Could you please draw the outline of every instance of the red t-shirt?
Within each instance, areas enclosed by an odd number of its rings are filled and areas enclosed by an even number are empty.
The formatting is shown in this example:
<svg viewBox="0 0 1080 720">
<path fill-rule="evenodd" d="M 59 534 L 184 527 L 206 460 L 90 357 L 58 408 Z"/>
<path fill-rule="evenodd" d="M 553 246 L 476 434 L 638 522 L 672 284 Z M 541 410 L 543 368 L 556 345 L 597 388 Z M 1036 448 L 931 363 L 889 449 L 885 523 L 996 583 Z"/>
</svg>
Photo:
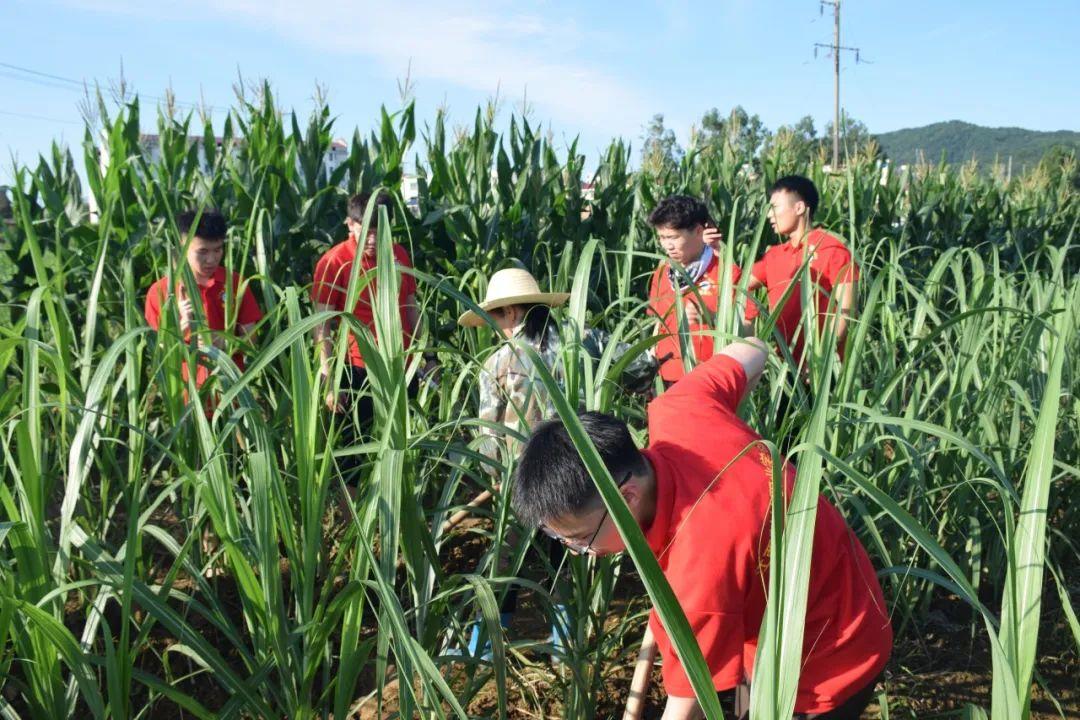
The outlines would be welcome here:
<svg viewBox="0 0 1080 720">
<path fill-rule="evenodd" d="M 657 487 L 656 514 L 645 535 L 697 638 L 717 690 L 731 689 L 752 673 L 758 637 L 764 614 L 768 580 L 771 470 L 769 453 L 758 446 L 733 461 L 744 449 L 761 438 L 735 414 L 746 388 L 746 376 L 739 362 L 721 354 L 704 363 L 651 403 L 648 412 L 650 443 L 645 453 L 655 471 Z M 796 712 L 821 713 L 837 707 L 875 678 L 885 665 L 891 652 L 892 632 L 880 585 L 868 556 L 840 514 L 823 496 L 819 502 L 812 554 L 802 667 L 795 705 Z M 695 693 L 654 610 L 649 620 L 663 658 L 662 676 L 668 694 L 687 698 Z M 794 468 L 785 466 L 789 494 L 794 482 Z"/>
<path fill-rule="evenodd" d="M 258 322 L 263 316 L 249 284 L 244 284 L 243 293 L 238 292 L 244 279 L 220 266 L 207 285 L 198 285 L 203 310 L 208 329 L 223 332 L 226 328 L 226 310 L 225 306 L 228 282 L 231 286 L 236 317 L 232 332 L 238 332 L 242 326 Z M 155 330 L 159 329 L 162 309 L 170 297 L 167 277 L 162 277 L 151 286 L 146 296 L 144 314 L 147 324 Z M 200 363 L 196 375 L 196 384 L 200 388 L 209 376 L 211 370 Z M 244 356 L 237 352 L 232 358 L 240 370 L 244 370 Z M 182 370 L 184 380 L 188 377 L 186 362 Z M 190 333 L 185 333 L 185 342 L 190 341 Z"/>
<path fill-rule="evenodd" d="M 831 299 L 836 286 L 857 281 L 860 271 L 849 250 L 838 238 L 819 228 L 811 231 L 800 245 L 796 247 L 791 241 L 769 247 L 762 258 L 752 266 L 752 275 L 766 287 L 770 310 L 774 310 L 787 290 L 788 286 L 799 277 L 805 258 L 804 248 L 811 248 L 812 256 L 809 266 L 809 274 L 817 289 L 817 312 L 819 328 L 823 328 L 830 313 L 828 305 L 833 304 L 832 315 L 837 312 L 839 298 Z M 777 328 L 788 345 L 796 362 L 801 359 L 804 342 L 802 333 L 796 338 L 802 315 L 802 303 L 801 286 L 796 286 L 777 318 Z"/>
<path fill-rule="evenodd" d="M 689 286 L 677 294 L 669 275 L 667 261 L 662 261 L 651 276 L 649 293 L 649 312 L 656 316 L 661 324 L 659 330 L 662 338 L 655 347 L 656 356 L 660 361 L 660 377 L 670 383 L 678 380 L 685 375 L 678 331 L 678 317 L 674 306 L 677 298 L 683 302 L 691 298 L 697 304 L 697 295 Z M 706 270 L 695 284 L 709 313 L 714 315 L 718 310 L 718 297 L 720 282 L 718 275 L 720 263 L 718 254 L 714 253 Z M 697 362 L 703 362 L 713 356 L 714 348 L 713 326 L 707 323 L 688 324 L 689 338 Z M 741 278 L 741 269 L 733 263 L 730 268 L 732 288 Z"/>
<path fill-rule="evenodd" d="M 314 302 L 330 306 L 334 310 L 344 312 L 352 266 L 357 256 L 357 242 L 351 234 L 346 240 L 333 246 L 322 255 L 316 265 L 311 292 L 311 296 Z M 398 302 L 405 346 L 409 345 L 412 331 L 407 318 L 405 301 L 416 293 L 417 285 L 414 276 L 402 273 L 399 282 Z M 372 303 L 372 294 L 377 286 L 374 276 L 369 283 L 360 290 L 356 305 L 352 309 L 352 314 L 375 333 L 375 324 Z M 350 332 L 349 341 L 349 359 L 353 366 L 365 367 L 355 336 Z M 401 245 L 393 244 L 394 261 L 399 265 L 408 268 L 412 267 L 408 253 Z M 361 253 L 360 258 L 361 267 L 358 282 L 369 272 L 375 269 L 377 260 L 368 258 Z"/>
</svg>

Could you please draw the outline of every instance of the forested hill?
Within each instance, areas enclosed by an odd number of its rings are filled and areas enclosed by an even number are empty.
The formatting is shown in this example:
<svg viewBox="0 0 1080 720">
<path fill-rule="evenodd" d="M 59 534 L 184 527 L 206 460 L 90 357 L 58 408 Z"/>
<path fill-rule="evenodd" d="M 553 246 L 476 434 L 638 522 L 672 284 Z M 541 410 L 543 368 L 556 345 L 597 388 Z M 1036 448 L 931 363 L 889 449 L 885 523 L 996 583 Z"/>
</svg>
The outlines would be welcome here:
<svg viewBox="0 0 1080 720">
<path fill-rule="evenodd" d="M 1013 127 L 991 128 L 955 120 L 875 135 L 888 156 L 898 163 L 910 163 L 920 159 L 920 151 L 926 161 L 935 162 L 941 159 L 943 152 L 948 163 L 959 163 L 975 158 L 982 164 L 990 164 L 998 157 L 1005 164 L 1011 155 L 1014 170 L 1019 171 L 1026 166 L 1029 170 L 1051 147 L 1057 145 L 1080 150 L 1080 132 L 1063 130 L 1050 132 L 1036 131 Z"/>
</svg>

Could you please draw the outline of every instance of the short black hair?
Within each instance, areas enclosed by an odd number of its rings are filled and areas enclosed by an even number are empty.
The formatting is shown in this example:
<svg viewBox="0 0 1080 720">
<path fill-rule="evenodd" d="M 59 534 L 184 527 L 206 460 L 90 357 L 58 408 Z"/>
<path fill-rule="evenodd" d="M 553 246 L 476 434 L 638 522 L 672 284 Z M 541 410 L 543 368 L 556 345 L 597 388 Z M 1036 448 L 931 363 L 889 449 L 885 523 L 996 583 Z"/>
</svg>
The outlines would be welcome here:
<svg viewBox="0 0 1080 720">
<path fill-rule="evenodd" d="M 769 197 L 779 191 L 786 191 L 794 194 L 808 206 L 810 217 L 814 216 L 819 203 L 819 192 L 811 179 L 798 175 L 788 175 L 778 179 L 773 183 L 768 192 Z"/>
<path fill-rule="evenodd" d="M 672 195 L 660 201 L 647 218 L 648 224 L 654 228 L 668 227 L 678 230 L 684 230 L 691 229 L 699 225 L 705 226 L 711 223 L 710 215 L 705 203 L 696 198 L 685 195 Z"/>
<path fill-rule="evenodd" d="M 372 202 L 372 193 L 366 191 L 354 195 L 349 198 L 347 206 L 347 216 L 354 221 L 362 224 L 369 202 Z M 384 192 L 380 192 L 374 199 L 375 204 L 386 208 L 389 220 L 393 218 L 393 206 L 390 196 Z M 371 226 L 377 225 L 379 218 L 377 207 L 373 212 Z"/>
<path fill-rule="evenodd" d="M 555 518 L 578 513 L 594 505 L 600 496 L 562 421 L 557 418 L 539 423 L 531 433 L 519 457 L 512 493 L 512 507 L 522 522 L 534 526 L 545 524 Z M 634 442 L 625 423 L 609 415 L 595 412 L 582 412 L 577 416 L 612 476 L 620 481 L 628 472 L 641 473 L 646 467 L 644 458 Z"/>
<path fill-rule="evenodd" d="M 204 240 L 225 240 L 228 227 L 224 216 L 219 210 L 210 208 L 201 211 L 191 210 L 183 211 L 176 216 L 176 224 L 183 240 L 186 239 L 190 231 L 194 230 L 193 235 Z"/>
</svg>

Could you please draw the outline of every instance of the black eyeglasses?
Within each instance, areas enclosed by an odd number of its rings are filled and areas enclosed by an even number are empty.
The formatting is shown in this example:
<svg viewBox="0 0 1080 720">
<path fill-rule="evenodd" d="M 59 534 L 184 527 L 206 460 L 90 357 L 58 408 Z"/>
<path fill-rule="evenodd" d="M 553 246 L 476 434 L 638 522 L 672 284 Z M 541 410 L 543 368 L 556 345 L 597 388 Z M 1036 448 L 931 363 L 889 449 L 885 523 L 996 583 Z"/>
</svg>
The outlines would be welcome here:
<svg viewBox="0 0 1080 720">
<path fill-rule="evenodd" d="M 587 543 L 581 543 L 566 537 L 560 534 L 543 524 L 539 525 L 539 529 L 548 536 L 560 542 L 571 552 L 575 554 L 586 554 L 594 552 L 592 546 L 600 532 L 608 516 L 608 510 L 605 504 L 604 512 L 596 528 Z M 616 485 L 620 489 L 631 479 L 633 472 L 628 471 L 624 478 Z"/>
</svg>

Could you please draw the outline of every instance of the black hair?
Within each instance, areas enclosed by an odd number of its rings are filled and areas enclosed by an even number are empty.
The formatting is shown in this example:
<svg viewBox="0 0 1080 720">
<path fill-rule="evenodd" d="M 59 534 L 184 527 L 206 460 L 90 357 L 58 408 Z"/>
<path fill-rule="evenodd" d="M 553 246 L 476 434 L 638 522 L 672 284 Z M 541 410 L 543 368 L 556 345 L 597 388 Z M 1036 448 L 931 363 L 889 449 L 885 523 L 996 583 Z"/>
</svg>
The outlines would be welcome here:
<svg viewBox="0 0 1080 720">
<path fill-rule="evenodd" d="M 647 221 L 653 228 L 669 227 L 678 230 L 692 229 L 698 225 L 706 226 L 712 222 L 706 205 L 699 199 L 684 195 L 672 195 L 660 201 L 648 216 Z"/>
<path fill-rule="evenodd" d="M 550 318 L 550 307 L 543 304 L 525 304 L 521 306 L 524 311 L 524 323 L 523 332 L 526 338 L 535 343 L 542 350 L 546 348 Z"/>
<path fill-rule="evenodd" d="M 347 216 L 355 222 L 362 223 L 368 205 L 372 200 L 372 193 L 366 191 L 354 195 L 349 198 L 347 205 Z M 375 204 L 386 208 L 389 220 L 393 218 L 393 206 L 390 196 L 381 192 L 374 199 Z M 379 216 L 377 207 L 373 212 L 371 223 L 373 227 L 378 223 Z"/>
<path fill-rule="evenodd" d="M 595 505 L 599 498 L 599 494 L 562 421 L 557 418 L 539 423 L 531 433 L 519 457 L 512 493 L 512 507 L 522 522 L 534 526 L 546 523 L 555 518 L 578 513 Z M 630 472 L 639 474 L 645 471 L 645 460 L 635 444 L 625 423 L 609 415 L 593 412 L 583 412 L 578 415 L 580 421 L 611 475 L 619 481 Z"/>
<path fill-rule="evenodd" d="M 176 224 L 181 235 L 185 240 L 190 231 L 194 230 L 193 235 L 204 240 L 225 240 L 227 233 L 227 223 L 222 213 L 216 209 L 205 209 L 200 212 L 193 210 L 183 211 L 176 216 Z"/>
<path fill-rule="evenodd" d="M 768 192 L 769 197 L 779 191 L 786 191 L 794 194 L 808 206 L 810 217 L 813 218 L 819 203 L 819 194 L 817 188 L 809 178 L 798 175 L 788 175 L 778 179 L 773 183 Z"/>
</svg>

